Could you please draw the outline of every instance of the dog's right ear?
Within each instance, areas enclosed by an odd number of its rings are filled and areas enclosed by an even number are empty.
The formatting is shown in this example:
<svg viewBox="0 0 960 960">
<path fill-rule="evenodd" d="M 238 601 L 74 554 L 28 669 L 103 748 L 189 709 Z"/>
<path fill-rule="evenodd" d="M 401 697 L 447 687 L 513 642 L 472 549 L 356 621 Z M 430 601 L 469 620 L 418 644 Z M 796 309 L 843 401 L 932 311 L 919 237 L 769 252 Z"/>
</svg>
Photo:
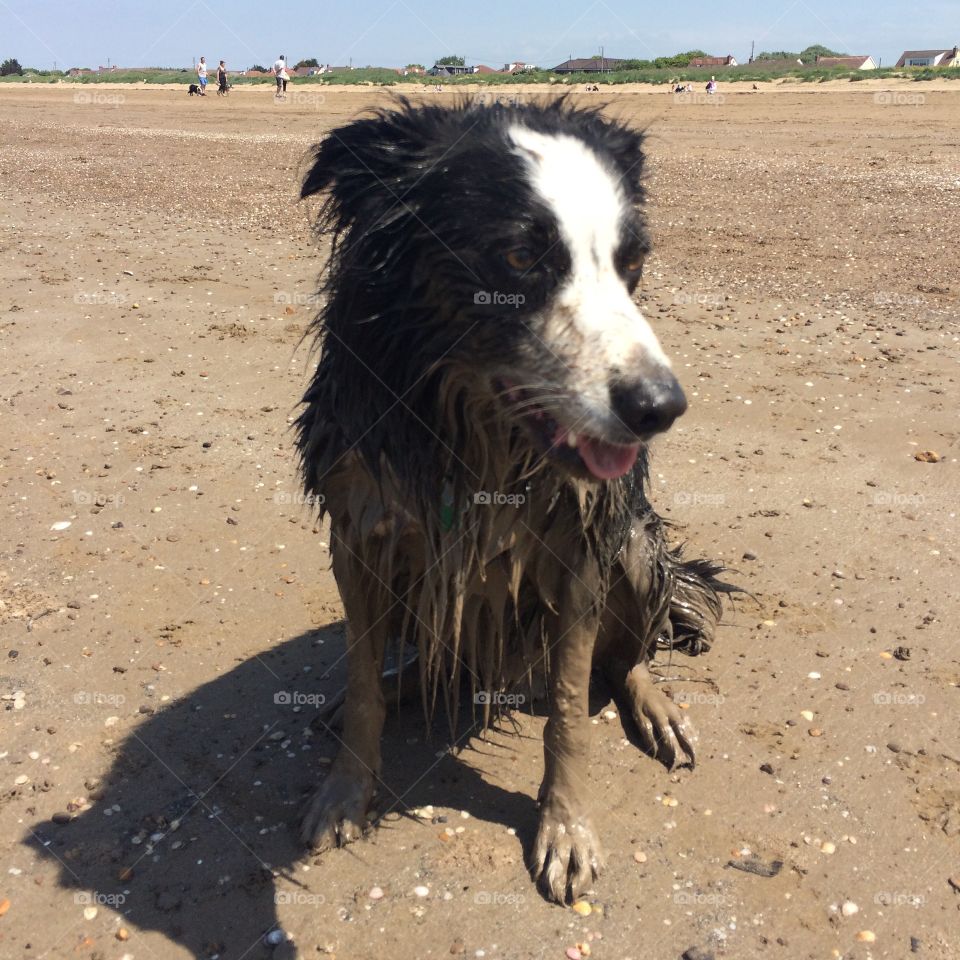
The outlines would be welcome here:
<svg viewBox="0 0 960 960">
<path fill-rule="evenodd" d="M 410 177 L 418 177 L 425 163 L 421 138 L 416 137 L 412 128 L 414 122 L 409 112 L 381 111 L 375 117 L 355 121 L 332 131 L 312 152 L 312 162 L 301 186 L 301 199 L 329 190 L 334 219 L 342 226 L 362 219 L 368 228 L 376 229 L 387 225 L 411 210 L 412 198 L 407 196 L 411 186 Z"/>
</svg>

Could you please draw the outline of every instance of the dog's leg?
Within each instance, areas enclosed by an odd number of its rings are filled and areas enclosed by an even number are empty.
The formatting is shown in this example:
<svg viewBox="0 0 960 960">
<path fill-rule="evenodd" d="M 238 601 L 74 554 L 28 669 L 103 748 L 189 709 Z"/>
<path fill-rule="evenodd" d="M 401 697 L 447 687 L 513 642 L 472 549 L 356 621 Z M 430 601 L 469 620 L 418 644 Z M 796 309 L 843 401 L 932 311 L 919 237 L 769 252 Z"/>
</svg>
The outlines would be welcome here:
<svg viewBox="0 0 960 960">
<path fill-rule="evenodd" d="M 300 835 L 303 842 L 319 852 L 358 838 L 363 833 L 376 779 L 380 770 L 380 741 L 385 715 L 385 704 L 381 681 L 384 647 L 389 628 L 389 604 L 376 602 L 384 591 L 370 576 L 364 576 L 360 563 L 350 563 L 347 569 L 339 571 L 335 553 L 334 563 L 348 618 L 347 663 L 347 692 L 343 710 L 343 735 L 341 747 L 327 777 L 308 802 L 301 823 Z"/>
<path fill-rule="evenodd" d="M 602 856 L 596 833 L 587 813 L 588 773 L 590 734 L 588 694 L 593 650 L 599 626 L 596 592 L 575 576 L 568 584 L 558 620 L 559 638 L 551 655 L 551 711 L 544 733 L 545 774 L 540 793 L 540 821 L 533 849 L 531 869 L 545 895 L 561 903 L 573 901 L 588 888 L 602 868 Z"/>
</svg>

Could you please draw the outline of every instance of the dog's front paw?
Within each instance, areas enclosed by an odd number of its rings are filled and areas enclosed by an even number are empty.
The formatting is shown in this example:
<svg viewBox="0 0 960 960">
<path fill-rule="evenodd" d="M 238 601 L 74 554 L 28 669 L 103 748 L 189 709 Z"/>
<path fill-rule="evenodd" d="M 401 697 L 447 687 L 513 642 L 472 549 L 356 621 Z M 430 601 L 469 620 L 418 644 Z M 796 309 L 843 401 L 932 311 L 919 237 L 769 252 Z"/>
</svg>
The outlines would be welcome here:
<svg viewBox="0 0 960 960">
<path fill-rule="evenodd" d="M 679 764 L 688 763 L 691 768 L 695 765 L 695 749 L 698 739 L 696 731 L 689 719 L 679 707 L 662 691 L 655 687 L 645 668 L 639 666 L 634 668 L 627 682 L 627 692 L 632 717 L 639 731 L 644 749 L 652 756 L 660 760 L 670 771 Z"/>
<path fill-rule="evenodd" d="M 302 815 L 300 830 L 300 840 L 318 853 L 336 846 L 341 846 L 362 836 L 366 828 L 366 817 L 373 794 L 373 776 L 367 772 L 360 770 L 338 770 L 335 764 L 327 778 L 309 799 Z"/>
<path fill-rule="evenodd" d="M 560 903 L 572 903 L 590 887 L 603 868 L 603 859 L 596 833 L 589 819 L 573 805 L 568 803 L 554 793 L 546 798 L 541 809 L 539 826 L 532 854 L 531 871 L 539 887 L 545 896 Z"/>
</svg>

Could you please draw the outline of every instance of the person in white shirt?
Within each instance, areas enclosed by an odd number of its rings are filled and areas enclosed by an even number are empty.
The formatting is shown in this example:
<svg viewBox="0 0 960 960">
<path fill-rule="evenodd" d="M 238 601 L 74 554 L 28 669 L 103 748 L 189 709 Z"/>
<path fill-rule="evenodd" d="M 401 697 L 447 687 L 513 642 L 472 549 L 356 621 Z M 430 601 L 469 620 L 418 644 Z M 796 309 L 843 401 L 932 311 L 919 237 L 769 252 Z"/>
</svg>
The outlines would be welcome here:
<svg viewBox="0 0 960 960">
<path fill-rule="evenodd" d="M 276 78 L 277 87 L 276 96 L 281 97 L 285 96 L 286 89 L 288 78 L 286 67 L 285 56 L 281 54 L 273 66 L 273 72 Z"/>
<path fill-rule="evenodd" d="M 201 56 L 197 68 L 198 81 L 201 89 L 200 95 L 204 97 L 207 83 L 207 67 L 205 57 Z"/>
</svg>

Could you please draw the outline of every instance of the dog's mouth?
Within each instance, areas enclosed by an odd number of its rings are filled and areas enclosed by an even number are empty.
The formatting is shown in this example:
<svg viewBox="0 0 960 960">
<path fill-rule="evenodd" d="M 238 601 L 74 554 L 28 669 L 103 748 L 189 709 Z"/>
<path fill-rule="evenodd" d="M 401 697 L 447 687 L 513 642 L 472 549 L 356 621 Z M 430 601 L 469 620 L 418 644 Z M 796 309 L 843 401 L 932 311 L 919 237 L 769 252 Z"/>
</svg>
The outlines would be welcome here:
<svg viewBox="0 0 960 960">
<path fill-rule="evenodd" d="M 634 467 L 642 446 L 642 441 L 623 444 L 603 440 L 565 425 L 543 407 L 536 404 L 531 393 L 500 379 L 496 384 L 499 393 L 517 411 L 517 415 L 544 455 L 563 464 L 568 470 L 602 480 L 612 480 L 624 476 Z"/>
</svg>

